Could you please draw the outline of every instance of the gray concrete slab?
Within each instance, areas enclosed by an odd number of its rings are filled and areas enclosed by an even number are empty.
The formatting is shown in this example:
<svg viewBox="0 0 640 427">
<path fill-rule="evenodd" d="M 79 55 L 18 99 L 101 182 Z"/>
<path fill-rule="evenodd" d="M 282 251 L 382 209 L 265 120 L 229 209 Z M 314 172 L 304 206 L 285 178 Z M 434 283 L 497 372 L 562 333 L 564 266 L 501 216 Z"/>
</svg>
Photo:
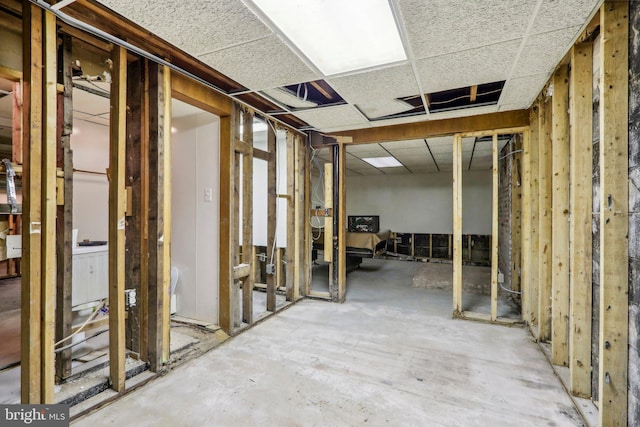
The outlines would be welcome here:
<svg viewBox="0 0 640 427">
<path fill-rule="evenodd" d="M 295 426 L 352 426 L 356 425 L 425 426 L 538 426 L 543 425 L 566 426 L 582 425 L 582 420 L 541 351 L 526 330 L 452 319 L 450 292 L 412 287 L 411 280 L 418 264 L 366 260 L 362 267 L 350 275 L 346 304 L 335 304 L 314 300 L 305 300 L 232 339 L 213 351 L 191 361 L 98 411 L 75 422 L 76 426 L 238 426 L 242 425 Z"/>
</svg>

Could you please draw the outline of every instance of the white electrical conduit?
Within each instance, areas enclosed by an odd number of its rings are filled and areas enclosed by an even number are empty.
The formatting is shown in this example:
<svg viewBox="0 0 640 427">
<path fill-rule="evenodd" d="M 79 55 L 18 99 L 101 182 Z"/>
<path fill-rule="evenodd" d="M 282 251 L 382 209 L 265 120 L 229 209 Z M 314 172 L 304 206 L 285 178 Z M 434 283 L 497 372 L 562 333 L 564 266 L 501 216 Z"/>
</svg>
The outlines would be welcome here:
<svg viewBox="0 0 640 427">
<path fill-rule="evenodd" d="M 186 76 L 214 90 L 219 93 L 230 97 L 240 104 L 254 110 L 254 107 L 239 99 L 232 94 L 226 92 L 212 83 L 189 72 L 163 59 L 108 33 L 70 16 L 43 0 L 30 0 L 30 2 L 53 14 L 63 22 L 73 27 L 84 31 L 111 43 L 123 47 L 129 51 Z M 290 129 L 295 129 L 290 125 L 282 121 L 271 115 L 269 117 Z M 291 113 L 288 109 L 278 103 L 277 105 L 289 113 Z M 265 112 L 260 113 L 267 115 Z M 302 132 L 296 131 L 302 134 Z"/>
</svg>

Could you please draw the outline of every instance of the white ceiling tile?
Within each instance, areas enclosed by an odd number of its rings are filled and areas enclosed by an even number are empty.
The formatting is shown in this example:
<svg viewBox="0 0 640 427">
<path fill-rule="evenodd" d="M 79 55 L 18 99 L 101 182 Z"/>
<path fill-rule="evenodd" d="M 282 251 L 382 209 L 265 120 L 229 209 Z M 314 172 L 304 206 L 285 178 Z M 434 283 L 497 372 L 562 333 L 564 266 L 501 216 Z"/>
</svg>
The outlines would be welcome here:
<svg viewBox="0 0 640 427">
<path fill-rule="evenodd" d="M 356 155 L 360 157 L 372 154 L 386 154 L 386 152 L 380 145 L 376 144 L 358 144 L 356 145 L 350 145 L 346 148 L 348 153 Z"/>
<path fill-rule="evenodd" d="M 544 73 L 551 73 L 570 48 L 571 44 L 581 27 L 575 26 L 570 28 L 545 33 L 531 36 L 527 40 L 513 74 L 514 78 Z"/>
<path fill-rule="evenodd" d="M 489 105 L 485 106 L 477 107 L 441 112 L 433 113 L 430 114 L 430 120 L 437 120 L 470 116 L 491 113 L 499 111 L 497 105 Z"/>
<path fill-rule="evenodd" d="M 509 41 L 482 47 L 424 59 L 416 61 L 419 76 L 423 90 L 427 93 L 459 88 L 480 84 L 506 80 L 512 67 L 521 43 L 521 39 Z"/>
<path fill-rule="evenodd" d="M 595 8 L 599 6 L 601 2 L 600 0 L 543 0 L 542 4 L 535 19 L 531 30 L 531 34 L 537 34 L 574 26 L 580 26 L 584 24 Z"/>
<path fill-rule="evenodd" d="M 430 147 L 441 146 L 450 146 L 453 142 L 453 137 L 451 136 L 443 136 L 439 137 L 435 137 L 427 138 L 427 141 Z"/>
<path fill-rule="evenodd" d="M 389 150 L 394 149 L 420 148 L 425 147 L 424 139 L 417 139 L 413 140 L 396 141 L 381 143 L 382 146 Z"/>
<path fill-rule="evenodd" d="M 401 174 L 407 174 L 411 172 L 406 168 L 404 167 L 397 167 L 395 168 L 383 168 L 382 170 L 384 174 L 394 175 Z"/>
<path fill-rule="evenodd" d="M 272 34 L 271 30 L 265 25 L 242 2 L 235 0 L 217 0 L 213 1 L 191 0 L 176 1 L 172 0 L 99 0 L 103 4 L 194 56 L 257 39 Z"/>
<path fill-rule="evenodd" d="M 399 5 L 415 59 L 419 59 L 497 43 L 518 38 L 523 36 L 535 7 L 535 2 L 530 0 L 503 0 L 497 1 L 475 0 L 399 0 Z"/>
<path fill-rule="evenodd" d="M 285 45 L 279 37 L 273 35 L 265 38 L 222 50 L 199 56 L 201 60 L 221 72 L 229 76 L 243 85 L 253 90 L 262 90 L 315 80 L 319 78 L 298 56 Z"/>
<path fill-rule="evenodd" d="M 412 106 L 404 102 L 394 99 L 380 98 L 376 98 L 375 95 L 370 95 L 372 100 L 368 102 L 355 104 L 369 119 L 374 119 L 406 112 L 414 108 Z"/>
<path fill-rule="evenodd" d="M 368 122 L 362 122 L 364 123 L 345 125 L 330 127 L 326 127 L 322 129 L 322 131 L 328 133 L 339 132 L 347 130 L 352 130 L 372 127 L 370 123 Z"/>
<path fill-rule="evenodd" d="M 415 95 L 419 93 L 418 87 L 410 64 L 380 69 L 328 79 L 328 83 L 348 102 L 356 104 L 365 103 L 382 98 L 389 100 L 406 96 Z M 393 84 L 388 84 L 388 82 L 393 82 Z"/>
<path fill-rule="evenodd" d="M 339 126 L 349 126 L 367 124 L 366 120 L 350 105 L 341 105 L 339 106 L 319 108 L 295 112 L 295 115 L 311 125 L 319 129 L 332 128 Z"/>
<path fill-rule="evenodd" d="M 510 79 L 506 84 L 500 99 L 500 105 L 513 105 L 524 106 L 521 108 L 527 108 L 539 93 L 549 78 L 549 74 L 545 73 L 526 77 Z"/>
<path fill-rule="evenodd" d="M 428 120 L 426 113 L 423 113 L 412 116 L 389 119 L 372 121 L 371 123 L 375 126 L 387 126 L 391 125 L 411 123 L 420 122 Z"/>
</svg>

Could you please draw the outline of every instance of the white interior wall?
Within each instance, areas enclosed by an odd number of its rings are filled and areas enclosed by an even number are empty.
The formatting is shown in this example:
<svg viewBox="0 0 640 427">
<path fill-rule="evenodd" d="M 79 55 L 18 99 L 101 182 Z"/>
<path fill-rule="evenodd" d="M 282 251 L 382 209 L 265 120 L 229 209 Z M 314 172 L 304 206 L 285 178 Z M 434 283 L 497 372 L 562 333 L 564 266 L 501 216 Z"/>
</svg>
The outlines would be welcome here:
<svg viewBox="0 0 640 427">
<path fill-rule="evenodd" d="M 219 118 L 211 114 L 204 113 L 173 119 L 172 126 L 176 131 L 172 136 L 172 266 L 179 269 L 179 279 L 176 289 L 177 315 L 218 324 L 218 308 L 219 288 L 218 284 L 219 252 Z"/>
<path fill-rule="evenodd" d="M 452 174 L 442 173 L 347 176 L 347 215 L 380 215 L 380 229 L 389 229 L 396 232 L 429 233 L 452 234 L 452 218 Z M 491 171 L 469 171 L 463 173 L 463 233 L 491 235 L 492 180 Z"/>
<path fill-rule="evenodd" d="M 73 133 L 70 140 L 73 153 L 74 169 L 96 172 L 103 175 L 74 172 L 73 199 L 73 228 L 78 229 L 78 241 L 87 240 L 108 240 L 108 181 L 106 175 L 106 170 L 109 164 L 109 127 L 81 120 L 76 120 Z"/>
<path fill-rule="evenodd" d="M 267 162 L 259 159 L 254 159 L 253 166 L 253 245 L 258 246 L 267 246 L 267 233 L 268 175 Z M 287 166 L 286 132 L 278 130 L 276 142 L 277 160 L 276 172 L 277 180 L 276 194 L 287 194 Z M 286 247 L 287 213 L 287 200 L 278 198 L 276 216 L 276 246 L 282 248 Z M 254 148 L 267 151 L 267 131 L 254 132 Z M 242 243 L 242 205 L 239 209 L 240 220 L 239 239 Z M 242 191 L 240 187 L 240 200 L 242 200 Z"/>
</svg>

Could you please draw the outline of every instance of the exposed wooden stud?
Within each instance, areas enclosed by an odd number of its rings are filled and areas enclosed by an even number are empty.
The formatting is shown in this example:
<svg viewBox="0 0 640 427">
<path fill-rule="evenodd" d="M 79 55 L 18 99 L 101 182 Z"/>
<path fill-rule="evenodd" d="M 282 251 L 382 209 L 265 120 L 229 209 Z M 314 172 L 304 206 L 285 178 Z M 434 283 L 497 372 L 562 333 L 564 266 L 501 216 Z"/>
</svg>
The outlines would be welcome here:
<svg viewBox="0 0 640 427">
<path fill-rule="evenodd" d="M 291 132 L 287 132 L 286 142 L 287 158 L 286 171 L 287 169 L 287 195 L 289 196 L 287 206 L 287 242 L 285 255 L 286 257 L 286 296 L 287 301 L 296 301 L 299 297 L 297 284 L 295 282 L 295 236 L 295 148 L 295 135 Z"/>
<path fill-rule="evenodd" d="M 13 84 L 12 117 L 12 162 L 22 164 L 23 158 L 23 113 L 22 85 L 21 81 L 15 81 Z"/>
<path fill-rule="evenodd" d="M 57 47 L 56 18 L 52 13 L 44 12 L 44 58 L 43 136 L 41 185 L 42 189 L 42 298 L 41 361 L 42 365 L 41 388 L 41 403 L 54 403 L 55 357 L 54 349 L 55 337 L 56 268 L 56 220 L 57 202 L 56 198 L 57 132 Z"/>
<path fill-rule="evenodd" d="M 482 131 L 489 131 L 493 132 L 497 129 L 519 128 L 529 126 L 529 115 L 528 110 L 513 111 L 487 114 L 460 118 L 437 120 L 431 120 L 423 122 L 369 128 L 340 132 L 334 134 L 353 138 L 351 143 L 356 144 L 428 138 L 430 137 L 452 135 L 456 133 L 462 133 Z"/>
<path fill-rule="evenodd" d="M 311 84 L 317 90 L 324 96 L 329 100 L 333 100 L 333 96 L 327 91 L 316 81 L 312 81 Z"/>
<path fill-rule="evenodd" d="M 570 296 L 569 361 L 571 393 L 582 398 L 591 398 L 592 286 L 592 134 L 593 42 L 575 45 L 572 50 L 571 89 L 570 183 L 571 207 L 570 236 Z"/>
<path fill-rule="evenodd" d="M 303 141 L 304 145 L 304 156 L 303 160 L 304 174 L 304 188 L 302 192 L 302 195 L 304 199 L 303 214 L 304 232 L 304 266 L 303 271 L 305 272 L 304 281 L 305 295 L 310 295 L 312 284 L 312 248 L 313 240 L 312 242 L 311 216 L 310 212 L 311 204 L 311 197 L 307 197 L 305 196 L 311 194 L 311 179 L 310 154 L 306 144 L 306 139 Z"/>
<path fill-rule="evenodd" d="M 276 248 L 276 231 L 277 199 L 276 195 L 277 191 L 277 136 L 273 126 L 268 126 L 267 133 L 267 150 L 271 156 L 267 166 L 267 187 L 268 191 L 267 210 L 267 264 L 272 264 L 274 261 L 274 252 Z M 273 312 L 276 308 L 276 275 L 267 273 L 266 282 L 267 282 L 266 299 L 267 310 Z"/>
<path fill-rule="evenodd" d="M 125 382 L 125 320 L 124 292 L 125 212 L 125 190 L 124 179 L 125 169 L 126 119 L 126 76 L 127 54 L 125 49 L 121 47 L 115 47 L 112 53 L 113 68 L 111 88 L 109 189 L 109 246 L 108 250 L 109 266 L 109 327 L 110 345 L 109 358 L 111 387 L 116 391 L 120 392 L 124 390 Z"/>
<path fill-rule="evenodd" d="M 220 183 L 219 234 L 220 238 L 219 295 L 219 325 L 227 334 L 232 334 L 235 328 L 234 324 L 235 312 L 237 312 L 237 297 L 234 293 L 235 285 L 233 274 L 233 268 L 236 264 L 234 254 L 234 237 L 238 232 L 234 225 L 235 209 L 234 193 L 235 181 L 235 156 L 233 148 L 233 142 L 236 138 L 237 122 L 236 108 L 234 107 L 230 116 L 221 117 L 220 124 Z"/>
<path fill-rule="evenodd" d="M 552 256 L 552 328 L 551 357 L 552 363 L 568 367 L 569 357 L 568 345 L 569 325 L 569 177 L 569 70 L 568 65 L 562 65 L 556 71 L 553 77 L 554 88 L 552 134 L 553 139 L 552 154 L 552 225 L 553 233 Z"/>
<path fill-rule="evenodd" d="M 538 322 L 539 278 L 539 189 L 539 146 L 542 142 L 542 122 L 541 115 L 544 114 L 544 102 L 538 102 L 536 111 L 533 113 L 536 115 L 535 122 L 537 130 L 533 131 L 534 124 L 532 123 L 532 129 L 530 141 L 530 155 L 529 159 L 530 169 L 530 193 L 531 201 L 530 210 L 531 214 L 530 249 L 529 255 L 523 251 L 523 257 L 530 257 L 529 301 L 530 317 L 530 324 L 537 326 Z M 532 329 L 536 337 L 537 335 L 537 329 Z"/>
<path fill-rule="evenodd" d="M 463 310 L 463 295 L 462 270 L 462 157 L 462 138 L 459 134 L 455 134 L 453 142 L 453 312 L 454 316 L 458 316 L 462 314 Z"/>
<path fill-rule="evenodd" d="M 58 237 L 56 243 L 57 264 L 56 293 L 56 334 L 55 341 L 58 342 L 72 333 L 72 264 L 73 194 L 73 155 L 70 144 L 70 139 L 73 125 L 72 74 L 71 37 L 64 35 L 62 39 L 62 65 L 64 86 L 63 111 L 62 136 L 60 144 L 62 149 L 62 158 L 58 159 L 63 168 L 64 175 L 63 179 L 64 185 L 62 192 L 63 204 L 57 209 L 57 229 Z M 72 371 L 71 358 L 72 348 L 57 353 L 56 362 L 56 379 L 60 381 L 70 376 Z"/>
<path fill-rule="evenodd" d="M 545 105 L 542 109 L 540 135 L 538 150 L 539 155 L 538 174 L 538 200 L 539 204 L 538 217 L 538 281 L 539 285 L 538 312 L 538 339 L 544 341 L 551 340 L 551 290 L 552 240 L 552 157 L 552 99 L 546 99 L 541 103 Z"/>
<path fill-rule="evenodd" d="M 242 159 L 242 225 L 243 229 L 242 236 L 242 262 L 250 265 L 250 274 L 242 280 L 242 321 L 248 324 L 253 324 L 253 286 L 255 281 L 253 267 L 256 259 L 252 259 L 253 235 L 253 122 L 254 116 L 252 112 L 244 111 L 242 116 L 243 118 L 243 133 L 242 138 L 245 144 L 249 147 L 248 152 L 243 154 Z"/>
<path fill-rule="evenodd" d="M 599 404 L 600 426 L 627 426 L 628 346 L 629 320 L 628 232 L 629 194 L 628 157 L 628 89 L 629 2 L 605 0 L 600 12 L 601 31 L 602 37 L 600 67 L 600 173 L 601 180 L 600 197 L 600 295 Z"/>
<path fill-rule="evenodd" d="M 138 296 L 141 296 L 142 288 L 142 269 L 141 262 L 148 257 L 142 251 L 143 235 L 143 218 L 148 212 L 142 210 L 143 187 L 142 182 L 142 159 L 146 157 L 147 152 L 142 152 L 141 142 L 142 136 L 143 107 L 144 73 L 144 60 L 138 60 L 128 64 L 127 75 L 127 107 L 126 174 L 126 188 L 127 192 L 125 242 L 126 255 L 125 260 L 125 289 L 135 289 Z M 141 309 L 143 305 L 142 301 L 129 309 L 126 328 L 126 338 L 127 348 L 139 354 L 144 353 L 146 359 L 146 348 L 141 346 L 140 340 L 142 328 Z"/>
<path fill-rule="evenodd" d="M 513 149 L 515 153 L 512 159 L 511 194 L 511 243 L 512 247 L 511 264 L 511 289 L 517 292 L 521 290 L 521 251 L 522 203 L 522 153 L 518 151 L 522 149 L 523 132 L 516 135 Z"/>
<path fill-rule="evenodd" d="M 332 213 L 331 216 L 325 216 L 324 221 L 324 234 L 323 253 L 325 262 L 332 262 L 333 232 L 333 218 L 334 214 L 332 209 L 333 203 L 333 183 L 332 179 L 333 173 L 333 165 L 330 163 L 324 163 L 324 198 L 325 196 L 324 204 L 325 208 L 330 209 Z M 328 270 L 331 271 L 331 266 Z"/>
<path fill-rule="evenodd" d="M 149 161 L 148 165 L 149 187 L 148 250 L 149 255 L 148 268 L 149 309 L 148 314 L 148 357 L 152 372 L 157 372 L 169 359 L 169 310 L 168 291 L 170 284 L 170 247 L 171 241 L 170 230 L 171 220 L 170 211 L 171 205 L 170 146 L 171 106 L 169 69 L 150 62 L 148 68 L 149 100 L 148 104 L 149 130 Z"/>
<path fill-rule="evenodd" d="M 305 263 L 306 255 L 305 240 L 305 220 L 308 214 L 305 214 L 305 178 L 305 170 L 304 166 L 305 158 L 305 147 L 302 139 L 299 135 L 295 135 L 294 141 L 295 151 L 295 200 L 294 204 L 295 214 L 295 255 L 294 280 L 300 296 L 306 296 L 305 276 L 306 278 Z"/>
<path fill-rule="evenodd" d="M 172 207 L 171 200 L 172 188 L 171 183 L 172 179 L 171 174 L 171 129 L 172 109 L 171 90 L 172 74 L 168 66 L 164 66 L 162 77 L 162 99 L 159 108 L 163 108 L 162 135 L 162 147 L 163 177 L 161 189 L 163 195 L 162 213 L 163 217 L 162 228 L 162 235 L 158 240 L 158 248 L 161 252 L 162 267 L 161 265 L 162 280 L 157 281 L 162 284 L 159 290 L 165 292 L 162 301 L 162 351 L 163 363 L 168 363 L 170 356 L 170 302 L 169 293 L 171 277 L 171 217 Z"/>
<path fill-rule="evenodd" d="M 338 211 L 337 216 L 333 221 L 337 220 L 338 228 L 338 292 L 338 301 L 343 302 L 345 298 L 347 285 L 346 280 L 346 266 L 347 262 L 346 247 L 347 217 L 346 194 L 346 145 L 340 143 L 338 152 L 339 158 L 338 164 L 339 168 L 338 173 Z"/>
<path fill-rule="evenodd" d="M 476 102 L 477 97 L 478 85 L 472 85 L 470 88 L 470 103 L 472 103 Z"/>
<path fill-rule="evenodd" d="M 521 231 L 520 235 L 521 239 L 520 270 L 520 275 L 522 310 L 522 319 L 532 325 L 533 321 L 532 315 L 531 282 L 531 273 L 532 267 L 531 263 L 532 243 L 531 234 L 532 236 L 532 197 L 531 174 L 531 143 L 532 137 L 537 139 L 538 128 L 537 117 L 537 106 L 534 106 L 531 110 L 532 119 L 530 129 L 523 133 L 522 150 L 522 180 L 521 191 L 522 195 L 521 212 Z"/>
<path fill-rule="evenodd" d="M 498 210 L 499 202 L 498 157 L 498 134 L 493 134 L 492 149 L 492 225 L 491 248 L 491 321 L 497 321 L 498 289 L 498 240 L 499 232 L 498 228 L 499 224 Z M 471 258 L 471 251 L 469 248 L 469 258 Z"/>
<path fill-rule="evenodd" d="M 23 59 L 24 63 L 23 112 L 24 169 L 23 174 L 23 221 L 22 248 L 21 327 L 21 404 L 41 403 L 41 311 L 42 255 L 41 238 L 42 212 L 41 205 L 42 127 L 43 75 L 42 71 L 43 61 L 42 43 L 43 37 L 43 12 L 38 6 L 26 3 L 23 12 Z"/>
</svg>

